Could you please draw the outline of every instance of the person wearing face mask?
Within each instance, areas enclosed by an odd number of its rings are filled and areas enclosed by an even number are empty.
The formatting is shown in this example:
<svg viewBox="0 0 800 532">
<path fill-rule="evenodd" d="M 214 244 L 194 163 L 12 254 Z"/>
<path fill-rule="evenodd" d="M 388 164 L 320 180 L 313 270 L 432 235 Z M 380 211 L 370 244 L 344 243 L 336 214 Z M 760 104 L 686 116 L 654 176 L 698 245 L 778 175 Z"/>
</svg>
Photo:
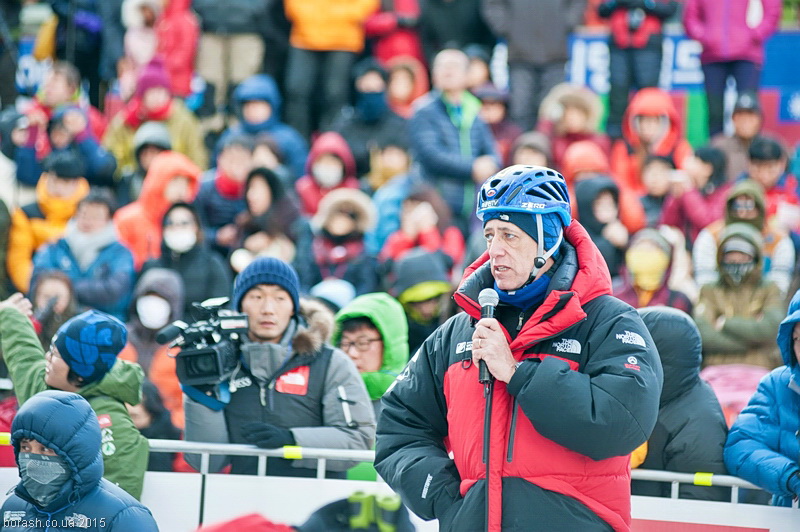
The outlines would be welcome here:
<svg viewBox="0 0 800 532">
<path fill-rule="evenodd" d="M 118 357 L 141 365 L 148 379 L 156 385 L 175 426 L 183 429 L 184 423 L 183 407 L 180 388 L 175 371 L 175 360 L 169 356 L 167 347 L 156 342 L 155 337 L 158 331 L 168 324 L 182 317 L 184 302 L 184 284 L 179 274 L 173 270 L 153 267 L 143 273 L 136 285 L 129 313 L 129 319 L 126 325 L 129 335 L 127 344 Z"/>
<path fill-rule="evenodd" d="M 11 441 L 19 468 L 20 480 L 0 509 L 4 516 L 4 529 L 34 532 L 43 530 L 45 526 L 38 524 L 50 520 L 60 524 L 75 520 L 72 526 L 56 527 L 62 529 L 80 528 L 89 532 L 135 530 L 142 532 L 158 532 L 158 527 L 150 511 L 122 489 L 103 477 L 104 471 L 103 458 L 106 445 L 104 438 L 108 429 L 104 417 L 96 414 L 87 400 L 77 394 L 64 391 L 51 390 L 37 393 L 21 407 L 13 421 L 11 429 Z"/>
<path fill-rule="evenodd" d="M 177 203 L 172 205 L 164 216 L 162 234 L 163 238 L 161 256 L 146 263 L 143 272 L 153 267 L 170 269 L 175 271 L 181 276 L 185 290 L 184 304 L 180 318 L 188 322 L 193 321 L 192 304 L 213 297 L 230 297 L 231 281 L 229 271 L 220 255 L 212 251 L 205 242 L 196 209 L 192 206 L 185 203 Z"/>
<path fill-rule="evenodd" d="M 672 268 L 673 254 L 673 246 L 657 229 L 645 228 L 633 235 L 625 255 L 625 264 L 614 286 L 614 296 L 636 308 L 663 305 L 676 308 L 691 315 L 693 306 L 687 295 L 682 292 L 671 289 L 668 284 Z"/>
<path fill-rule="evenodd" d="M 327 132 L 320 135 L 312 145 L 306 164 L 306 174 L 295 182 L 295 189 L 301 203 L 301 212 L 308 217 L 316 214 L 321 199 L 332 190 L 340 188 L 346 188 L 359 189 L 359 183 L 356 173 L 356 166 L 352 152 L 344 138 L 337 132 Z"/>
<path fill-rule="evenodd" d="M 182 202 L 191 203 L 195 198 L 199 189 L 200 168 L 185 156 L 174 151 L 165 151 L 155 156 L 145 177 L 138 199 L 115 212 L 114 221 L 120 236 L 120 242 L 130 249 L 134 256 L 135 266 L 138 272 L 147 260 L 159 257 L 161 253 L 162 231 L 163 216 L 173 203 Z"/>
<path fill-rule="evenodd" d="M 775 333 L 785 312 L 785 306 L 779 288 L 771 281 L 765 279 L 762 274 L 763 238 L 750 224 L 736 223 L 726 227 L 722 233 L 717 258 L 720 274 L 718 281 L 702 286 L 698 302 L 693 314 L 703 340 L 704 366 L 723 364 L 750 364 L 772 369 L 780 365 L 780 358 L 774 343 Z"/>
<path fill-rule="evenodd" d="M 31 303 L 20 294 L 15 294 L 0 303 L 0 345 L 18 401 L 23 406 L 37 393 L 52 389 L 78 393 L 87 400 L 103 427 L 102 458 L 105 478 L 137 498 L 141 496 L 148 455 L 148 443 L 135 427 L 124 404 L 137 404 L 141 401 L 142 369 L 140 365 L 117 359 L 126 342 L 127 332 L 123 323 L 111 316 L 96 310 L 87 311 L 72 318 L 61 326 L 53 337 L 46 351 L 41 346 L 31 320 Z M 71 437 L 77 434 L 60 420 L 53 425 Z"/>
<path fill-rule="evenodd" d="M 388 78 L 388 72 L 375 58 L 367 57 L 356 64 L 353 70 L 355 93 L 355 104 L 344 108 L 330 128 L 341 134 L 347 142 L 355 159 L 358 177 L 369 173 L 371 169 L 370 150 L 374 145 L 380 145 L 387 139 L 401 135 L 405 136 L 406 120 L 395 113 L 389 106 L 386 93 Z"/>
<path fill-rule="evenodd" d="M 79 304 L 111 314 L 121 320 L 125 320 L 135 276 L 132 253 L 118 241 L 118 236 L 112 220 L 114 209 L 113 199 L 108 191 L 94 190 L 79 202 L 74 216 L 67 224 L 64 237 L 42 249 L 34 258 L 33 279 L 44 270 L 60 270 L 68 275 L 74 288 L 75 295 Z"/>
</svg>

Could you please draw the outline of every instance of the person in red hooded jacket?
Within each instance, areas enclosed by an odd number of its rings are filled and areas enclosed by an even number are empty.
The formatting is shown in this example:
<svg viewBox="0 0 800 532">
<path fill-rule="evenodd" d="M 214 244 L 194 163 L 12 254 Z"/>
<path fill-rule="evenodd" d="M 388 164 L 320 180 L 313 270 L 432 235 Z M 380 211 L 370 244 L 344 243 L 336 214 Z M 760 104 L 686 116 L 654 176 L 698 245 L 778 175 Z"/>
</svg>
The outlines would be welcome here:
<svg viewBox="0 0 800 532">
<path fill-rule="evenodd" d="M 419 0 L 394 0 L 390 2 L 382 2 L 382 6 L 379 12 L 373 14 L 366 19 L 364 28 L 368 39 L 373 41 L 373 56 L 386 66 L 394 59 L 400 57 L 410 57 L 424 64 L 424 57 L 420 38 L 416 29 L 420 14 Z"/>
<path fill-rule="evenodd" d="M 346 141 L 338 132 L 326 132 L 319 136 L 312 145 L 306 163 L 306 174 L 295 182 L 295 188 L 301 202 L 301 210 L 304 215 L 311 216 L 316 214 L 321 200 L 326 194 L 335 189 L 342 188 L 359 188 L 354 157 Z"/>
<path fill-rule="evenodd" d="M 619 189 L 619 218 L 630 234 L 642 229 L 646 224 L 645 212 L 636 193 L 624 185 L 621 181 L 611 170 L 608 157 L 601 147 L 591 140 L 582 140 L 572 144 L 565 150 L 562 165 L 563 174 L 566 180 L 572 202 L 572 214 L 574 218 L 578 218 L 576 197 L 574 188 L 577 181 L 605 175 L 614 181 Z"/>
<path fill-rule="evenodd" d="M 153 160 L 143 183 L 141 193 L 137 200 L 118 210 L 113 217 L 119 236 L 120 242 L 133 252 L 135 269 L 139 271 L 146 260 L 161 257 L 162 220 L 170 205 L 178 202 L 191 203 L 196 196 L 199 188 L 200 169 L 186 156 L 176 152 L 166 151 L 157 155 Z"/>
<path fill-rule="evenodd" d="M 622 125 L 623 138 L 616 141 L 612 148 L 611 161 L 612 170 L 620 179 L 622 185 L 639 194 L 645 192 L 641 179 L 641 169 L 646 159 L 651 155 L 670 158 L 676 168 L 681 169 L 687 157 L 692 155 L 692 148 L 683 136 L 682 120 L 669 94 L 661 89 L 651 87 L 639 91 L 631 100 L 625 113 Z"/>
<path fill-rule="evenodd" d="M 605 262 L 583 227 L 572 219 L 564 177 L 550 168 L 516 165 L 489 177 L 478 192 L 478 211 L 488 248 L 467 270 L 453 299 L 465 311 L 452 317 L 429 336 L 385 395 L 377 430 L 375 468 L 409 508 L 423 519 L 438 519 L 441 530 L 525 531 L 530 530 L 631 530 L 629 453 L 649 438 L 657 418 L 662 378 L 661 364 L 653 340 L 637 312 L 611 295 L 611 280 Z M 492 287 L 499 300 L 494 318 L 481 318 L 481 291 Z M 491 376 L 486 384 L 479 382 L 479 365 L 483 363 Z"/>
</svg>

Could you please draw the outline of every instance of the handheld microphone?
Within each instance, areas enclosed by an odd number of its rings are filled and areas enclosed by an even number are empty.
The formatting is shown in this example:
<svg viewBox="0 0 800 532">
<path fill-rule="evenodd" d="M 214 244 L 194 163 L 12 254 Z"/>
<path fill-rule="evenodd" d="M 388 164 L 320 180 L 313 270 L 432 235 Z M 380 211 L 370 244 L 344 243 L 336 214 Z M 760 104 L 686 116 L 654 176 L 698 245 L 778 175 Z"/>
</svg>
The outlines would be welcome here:
<svg viewBox="0 0 800 532">
<path fill-rule="evenodd" d="M 486 288 L 479 293 L 478 302 L 481 307 L 481 318 L 494 318 L 495 310 L 496 307 L 499 302 L 499 296 L 495 290 L 491 288 Z M 479 360 L 479 382 L 485 385 L 491 382 L 493 377 L 489 371 L 486 362 L 483 360 Z"/>
</svg>

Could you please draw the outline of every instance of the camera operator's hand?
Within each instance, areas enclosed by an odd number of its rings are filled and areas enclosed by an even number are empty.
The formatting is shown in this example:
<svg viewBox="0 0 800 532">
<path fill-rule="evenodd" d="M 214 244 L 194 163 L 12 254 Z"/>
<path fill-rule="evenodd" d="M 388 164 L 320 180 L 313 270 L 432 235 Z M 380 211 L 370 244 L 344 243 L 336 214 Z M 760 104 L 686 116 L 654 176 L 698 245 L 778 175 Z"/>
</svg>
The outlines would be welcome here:
<svg viewBox="0 0 800 532">
<path fill-rule="evenodd" d="M 511 352 L 505 336 L 498 321 L 493 318 L 482 318 L 476 325 L 473 335 L 472 351 L 473 361 L 477 366 L 479 360 L 484 360 L 490 372 L 496 379 L 507 383 L 514 374 L 516 361 Z"/>
<path fill-rule="evenodd" d="M 261 448 L 270 449 L 282 447 L 286 445 L 295 445 L 296 441 L 291 431 L 287 429 L 273 425 L 261 422 L 254 422 L 246 424 L 242 428 L 244 437 L 248 442 Z"/>
</svg>

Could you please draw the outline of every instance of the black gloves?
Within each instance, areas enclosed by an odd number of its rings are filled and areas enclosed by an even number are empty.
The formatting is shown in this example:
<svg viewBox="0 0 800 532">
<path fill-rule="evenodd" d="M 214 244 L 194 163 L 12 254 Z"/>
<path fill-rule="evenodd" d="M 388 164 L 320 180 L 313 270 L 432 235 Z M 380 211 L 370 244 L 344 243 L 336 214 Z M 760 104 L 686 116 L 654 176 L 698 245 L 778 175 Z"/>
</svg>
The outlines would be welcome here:
<svg viewBox="0 0 800 532">
<path fill-rule="evenodd" d="M 261 448 L 270 449 L 282 447 L 286 445 L 295 445 L 296 441 L 291 431 L 287 429 L 273 425 L 261 422 L 254 422 L 246 424 L 242 428 L 244 437 L 248 442 Z"/>
</svg>

